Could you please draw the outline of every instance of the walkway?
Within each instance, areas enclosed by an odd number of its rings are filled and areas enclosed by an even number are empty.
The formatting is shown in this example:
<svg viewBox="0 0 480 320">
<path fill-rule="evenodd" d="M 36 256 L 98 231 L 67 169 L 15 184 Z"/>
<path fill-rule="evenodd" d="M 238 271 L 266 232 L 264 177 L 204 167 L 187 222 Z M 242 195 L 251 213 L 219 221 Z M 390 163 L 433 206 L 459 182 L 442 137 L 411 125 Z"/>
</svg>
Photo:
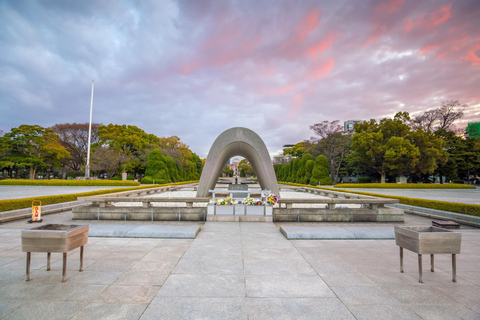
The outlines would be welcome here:
<svg viewBox="0 0 480 320">
<path fill-rule="evenodd" d="M 109 189 L 128 188 L 133 186 L 38 186 L 4 185 L 0 185 L 0 200 L 9 199 L 18 199 L 23 198 L 45 196 L 52 195 L 56 195 L 71 194 L 88 192 Z"/>
<path fill-rule="evenodd" d="M 451 264 L 449 255 L 436 255 L 436 273 L 428 272 L 428 258 L 425 257 L 423 284 L 418 283 L 417 254 L 405 251 L 405 273 L 399 273 L 399 251 L 393 240 L 287 240 L 278 230 L 279 226 L 269 223 L 231 223 L 206 222 L 196 239 L 91 238 L 85 252 L 85 272 L 78 272 L 78 249 L 69 254 L 67 282 L 61 283 L 61 254 L 52 254 L 52 271 L 46 272 L 46 254 L 32 253 L 32 281 L 25 282 L 25 255 L 20 248 L 20 230 L 28 226 L 24 220 L 0 225 L 0 318 L 5 319 L 199 319 L 293 319 L 476 319 L 480 319 L 480 252 L 478 248 L 480 233 L 478 229 L 466 228 L 462 230 L 462 253 L 457 256 L 457 283 L 451 282 Z M 68 221 L 70 212 L 47 216 L 48 222 Z M 407 224 L 429 224 L 430 220 L 408 215 Z"/>
<path fill-rule="evenodd" d="M 436 200 L 472 204 L 480 204 L 480 187 L 475 189 L 393 189 L 347 188 L 332 188 L 336 191 L 348 190 L 353 191 L 399 196 L 423 199 Z"/>
</svg>

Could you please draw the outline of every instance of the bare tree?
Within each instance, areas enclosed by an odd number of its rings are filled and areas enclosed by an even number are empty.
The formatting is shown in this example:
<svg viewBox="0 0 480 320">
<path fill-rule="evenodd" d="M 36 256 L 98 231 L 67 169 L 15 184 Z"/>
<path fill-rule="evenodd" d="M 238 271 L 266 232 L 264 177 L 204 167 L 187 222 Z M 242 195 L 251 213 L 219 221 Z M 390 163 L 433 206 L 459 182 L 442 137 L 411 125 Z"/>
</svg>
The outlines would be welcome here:
<svg viewBox="0 0 480 320">
<path fill-rule="evenodd" d="M 339 125 L 339 120 L 328 122 L 330 121 L 325 121 L 313 125 L 309 127 L 321 138 L 313 137 L 311 139 L 311 147 L 310 147 L 312 154 L 321 154 L 325 156 L 329 162 L 330 176 L 331 180 L 335 183 L 337 181 L 342 162 L 348 152 L 351 141 L 351 135 L 342 135 L 343 126 Z"/>
<path fill-rule="evenodd" d="M 310 129 L 314 131 L 316 135 L 320 136 L 321 139 L 327 138 L 330 135 L 334 133 L 338 133 L 343 131 L 343 126 L 339 125 L 340 120 L 335 120 L 330 122 L 328 121 L 324 121 L 310 126 Z M 312 136 L 311 140 L 315 141 L 319 139 Z"/>
<path fill-rule="evenodd" d="M 435 110 L 431 110 L 427 111 L 422 115 L 416 117 L 410 121 L 410 127 L 414 130 L 421 129 L 425 131 L 434 131 L 435 122 L 437 122 L 439 118 L 439 114 L 436 108 Z"/>
<path fill-rule="evenodd" d="M 108 176 L 110 178 L 121 171 L 121 165 L 126 161 L 126 156 L 122 153 L 116 150 L 107 148 L 102 146 L 96 149 L 92 156 L 91 170 L 98 172 L 105 172 Z"/>
<path fill-rule="evenodd" d="M 448 131 L 450 130 L 453 123 L 457 120 L 462 118 L 464 114 L 464 110 L 469 106 L 466 104 L 462 104 L 457 100 L 446 100 L 448 101 L 443 101 L 441 107 L 437 109 L 439 122 L 437 129 L 444 129 Z"/>
<path fill-rule="evenodd" d="M 423 115 L 418 116 L 414 118 L 409 121 L 409 126 L 414 130 L 421 129 L 425 131 L 436 131 L 442 129 L 447 131 L 451 131 L 453 123 L 457 120 L 462 118 L 464 114 L 464 110 L 469 106 L 466 104 L 462 104 L 457 100 L 448 100 L 442 102 L 440 107 L 436 109 L 426 111 Z"/>
<path fill-rule="evenodd" d="M 65 164 L 72 169 L 78 171 L 85 165 L 86 161 L 88 146 L 88 140 L 89 124 L 87 123 L 80 124 L 74 123 L 73 124 L 68 123 L 64 124 L 56 124 L 50 128 L 60 137 L 60 143 L 69 151 L 71 158 L 67 159 Z M 97 132 L 101 124 L 96 123 L 92 123 L 92 128 L 91 143 L 93 144 L 98 142 L 99 140 Z"/>
</svg>

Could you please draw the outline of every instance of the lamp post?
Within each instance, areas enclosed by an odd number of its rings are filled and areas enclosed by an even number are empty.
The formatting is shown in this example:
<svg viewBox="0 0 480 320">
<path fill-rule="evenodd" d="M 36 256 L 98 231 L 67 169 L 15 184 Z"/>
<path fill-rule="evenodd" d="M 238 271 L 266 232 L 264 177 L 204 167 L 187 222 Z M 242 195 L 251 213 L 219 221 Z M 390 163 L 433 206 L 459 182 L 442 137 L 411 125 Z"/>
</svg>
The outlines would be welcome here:
<svg viewBox="0 0 480 320">
<path fill-rule="evenodd" d="M 466 154 L 467 160 L 466 162 L 467 166 L 467 184 L 470 184 L 469 166 L 468 155 L 468 144 L 469 136 L 469 132 L 467 132 L 465 133 L 466 141 L 466 148 L 467 156 Z"/>
</svg>

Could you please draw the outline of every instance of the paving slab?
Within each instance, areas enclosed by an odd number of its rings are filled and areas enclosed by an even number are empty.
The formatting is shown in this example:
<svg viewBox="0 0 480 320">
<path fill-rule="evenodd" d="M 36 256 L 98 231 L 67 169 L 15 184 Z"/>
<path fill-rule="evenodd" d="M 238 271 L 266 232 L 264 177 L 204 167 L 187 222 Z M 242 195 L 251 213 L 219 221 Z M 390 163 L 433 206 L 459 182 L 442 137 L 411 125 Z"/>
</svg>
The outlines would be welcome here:
<svg viewBox="0 0 480 320">
<path fill-rule="evenodd" d="M 136 225 L 114 224 L 90 224 L 89 237 L 113 237 L 136 238 L 162 238 L 185 239 L 194 239 L 202 228 L 198 225 L 168 225 L 170 224 L 162 225 Z"/>
<path fill-rule="evenodd" d="M 424 283 L 418 283 L 417 254 L 407 251 L 404 256 L 404 273 L 399 273 L 399 250 L 392 239 L 382 240 L 377 238 L 357 240 L 366 235 L 375 236 L 388 232 L 392 225 L 368 223 L 353 224 L 261 223 L 240 222 L 226 223 L 207 222 L 195 239 L 103 237 L 91 237 L 85 248 L 84 272 L 78 272 L 79 249 L 69 252 L 67 282 L 61 282 L 61 254 L 52 254 L 52 271 L 45 271 L 45 254 L 34 254 L 32 261 L 38 269 L 32 269 L 32 281 L 25 281 L 25 253 L 21 252 L 20 231 L 29 225 L 24 221 L 0 225 L 0 267 L 0 319 L 46 318 L 87 319 L 340 319 L 480 319 L 480 271 L 476 267 L 480 262 L 480 231 L 462 226 L 462 253 L 457 256 L 457 282 L 452 282 L 449 255 L 437 255 L 435 273 L 428 270 L 428 259 L 424 260 Z M 352 239 L 288 240 L 279 230 L 283 227 L 326 227 L 332 235 L 332 227 L 337 227 L 337 233 L 349 233 Z M 158 222 L 139 223 L 132 221 L 93 222 L 89 224 L 125 226 L 115 234 L 126 234 L 137 227 L 160 225 L 193 225 L 187 222 Z M 405 225 L 431 225 L 431 220 L 406 214 Z M 48 215 L 49 223 L 72 223 L 70 214 Z"/>
<path fill-rule="evenodd" d="M 360 226 L 356 227 L 350 226 L 351 227 L 329 226 L 281 226 L 280 230 L 288 240 L 307 240 L 330 239 L 343 239 L 341 240 L 350 239 L 395 239 L 394 229 L 393 226 Z"/>
</svg>

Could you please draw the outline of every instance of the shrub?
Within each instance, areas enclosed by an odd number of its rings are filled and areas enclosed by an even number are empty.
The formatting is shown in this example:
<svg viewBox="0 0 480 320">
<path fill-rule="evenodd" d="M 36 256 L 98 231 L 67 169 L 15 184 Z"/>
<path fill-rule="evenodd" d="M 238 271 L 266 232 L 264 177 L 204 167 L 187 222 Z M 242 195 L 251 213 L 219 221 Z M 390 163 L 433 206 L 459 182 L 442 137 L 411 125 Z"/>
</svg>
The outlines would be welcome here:
<svg viewBox="0 0 480 320">
<path fill-rule="evenodd" d="M 329 176 L 329 172 L 328 161 L 326 157 L 322 155 L 320 155 L 315 159 L 315 163 L 312 171 L 312 175 L 310 181 L 310 185 L 318 185 L 318 181 L 322 185 L 329 185 L 333 184 Z"/>
<path fill-rule="evenodd" d="M 359 177 L 358 180 L 359 183 L 371 183 L 372 181 L 373 180 L 369 177 Z"/>
<path fill-rule="evenodd" d="M 69 178 L 76 179 L 74 178 L 78 177 L 84 176 L 84 173 L 79 171 L 71 170 L 66 173 L 66 177 Z"/>
<path fill-rule="evenodd" d="M 148 176 L 145 176 L 145 177 L 141 179 L 141 184 L 152 184 L 153 182 L 153 181 L 152 177 Z"/>
</svg>

